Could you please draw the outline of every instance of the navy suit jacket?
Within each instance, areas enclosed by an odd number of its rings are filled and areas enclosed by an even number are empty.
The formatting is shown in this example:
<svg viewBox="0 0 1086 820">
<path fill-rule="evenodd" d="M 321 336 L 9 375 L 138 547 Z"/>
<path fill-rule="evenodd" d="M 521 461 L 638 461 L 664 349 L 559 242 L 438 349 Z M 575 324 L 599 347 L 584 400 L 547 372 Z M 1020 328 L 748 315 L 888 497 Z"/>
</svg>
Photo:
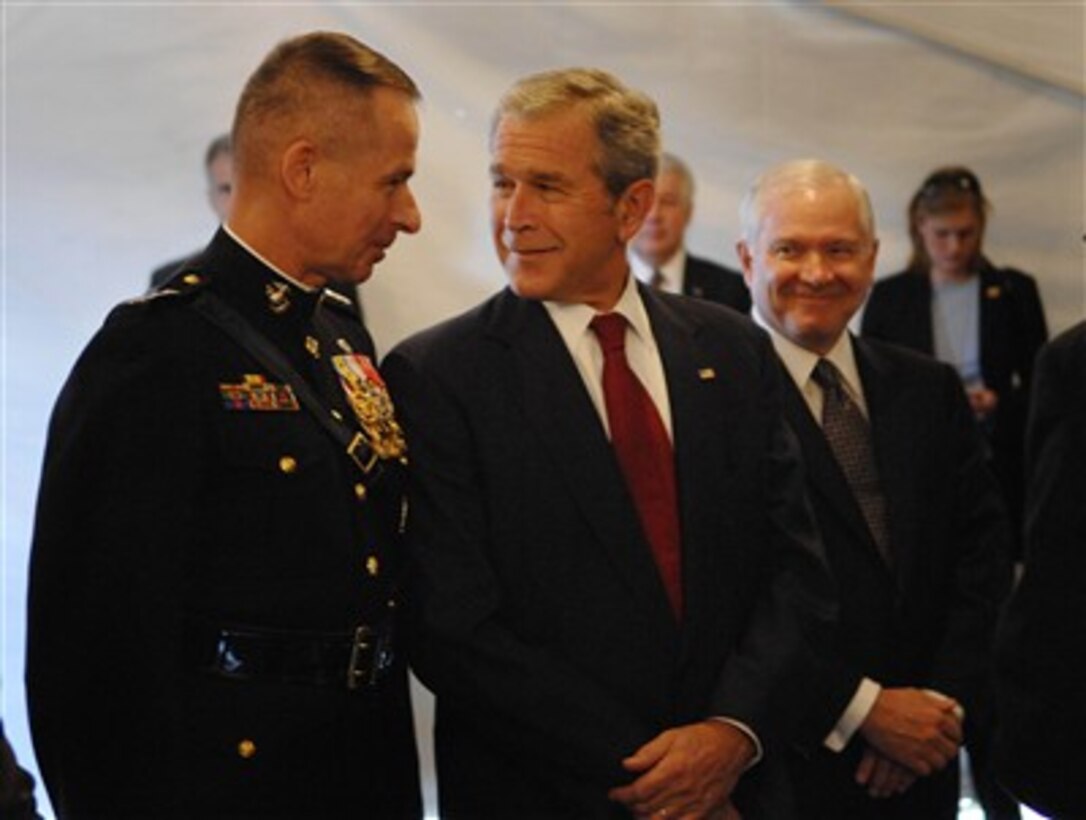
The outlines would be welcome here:
<svg viewBox="0 0 1086 820">
<path fill-rule="evenodd" d="M 682 290 L 684 294 L 726 305 L 742 313 L 749 313 L 751 306 L 751 299 L 749 291 L 740 272 L 697 256 L 687 253 Z"/>
<path fill-rule="evenodd" d="M 662 357 L 670 395 L 681 514 L 685 611 L 681 627 L 676 623 L 604 428 L 565 345 L 542 304 L 502 292 L 468 313 L 406 341 L 388 355 L 382 367 L 411 441 L 411 517 L 408 529 L 412 659 L 417 675 L 437 694 L 436 752 L 443 817 L 605 817 L 623 814 L 607 798 L 608 789 L 631 780 L 620 761 L 664 729 L 719 715 L 743 721 L 768 742 L 774 732 L 773 719 L 806 638 L 832 616 L 832 593 L 804 496 L 795 443 L 783 424 L 779 404 L 780 377 L 768 339 L 746 319 L 725 308 L 640 287 Z"/>
<path fill-rule="evenodd" d="M 807 470 L 808 488 L 840 598 L 840 627 L 833 650 L 807 682 L 811 716 L 824 728 L 834 725 L 865 675 L 887 687 L 929 687 L 959 700 L 968 712 L 975 707 L 989 674 L 989 648 L 999 605 L 1009 585 L 1009 531 L 1000 495 L 986 463 L 983 444 L 954 369 L 929 358 L 870 340 L 854 339 L 854 348 L 869 414 L 876 463 L 888 509 L 892 569 L 880 555 L 856 501 L 817 421 L 789 376 L 785 401 L 786 415 L 800 441 Z M 819 748 L 790 760 L 800 806 L 806 816 L 887 818 L 957 816 L 957 780 L 920 779 L 901 800 L 869 800 L 853 779 L 863 745 L 858 734 L 841 755 Z"/>
</svg>

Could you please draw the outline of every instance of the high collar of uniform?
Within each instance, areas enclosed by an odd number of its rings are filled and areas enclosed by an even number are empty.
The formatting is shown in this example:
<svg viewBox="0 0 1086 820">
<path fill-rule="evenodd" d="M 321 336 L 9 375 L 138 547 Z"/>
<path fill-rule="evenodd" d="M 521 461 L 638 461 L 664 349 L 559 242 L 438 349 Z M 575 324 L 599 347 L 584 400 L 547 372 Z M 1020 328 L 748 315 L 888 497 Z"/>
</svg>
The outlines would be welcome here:
<svg viewBox="0 0 1086 820">
<path fill-rule="evenodd" d="M 309 324 L 322 296 L 322 290 L 306 288 L 273 268 L 258 256 L 258 251 L 247 247 L 226 229 L 220 227 L 204 256 L 204 264 L 214 283 L 213 287 L 225 298 L 250 317 L 274 325 Z"/>
</svg>

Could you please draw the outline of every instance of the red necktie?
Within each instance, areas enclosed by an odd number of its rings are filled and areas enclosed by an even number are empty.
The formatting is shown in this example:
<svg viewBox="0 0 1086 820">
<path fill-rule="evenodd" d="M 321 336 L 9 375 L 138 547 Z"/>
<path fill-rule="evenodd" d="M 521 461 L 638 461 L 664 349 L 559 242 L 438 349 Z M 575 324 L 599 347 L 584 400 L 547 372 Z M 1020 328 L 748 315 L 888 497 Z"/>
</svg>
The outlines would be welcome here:
<svg viewBox="0 0 1086 820">
<path fill-rule="evenodd" d="M 666 429 L 648 392 L 630 368 L 625 354 L 626 320 L 620 313 L 597 315 L 589 325 L 597 336 L 604 355 L 603 388 L 612 444 L 647 538 L 676 618 L 681 619 L 683 606 L 682 595 L 680 533 L 673 451 Z"/>
</svg>

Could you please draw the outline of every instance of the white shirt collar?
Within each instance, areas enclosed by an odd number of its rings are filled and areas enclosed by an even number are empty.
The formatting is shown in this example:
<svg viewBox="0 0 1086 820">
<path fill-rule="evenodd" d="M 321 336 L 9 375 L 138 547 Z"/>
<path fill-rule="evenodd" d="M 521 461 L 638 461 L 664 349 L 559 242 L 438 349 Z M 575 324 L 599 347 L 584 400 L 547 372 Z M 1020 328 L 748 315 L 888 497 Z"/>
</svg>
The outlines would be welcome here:
<svg viewBox="0 0 1086 820">
<path fill-rule="evenodd" d="M 586 334 L 590 333 L 589 324 L 598 312 L 591 306 L 581 303 L 564 303 L 545 301 L 544 305 L 568 347 L 573 350 Z M 632 331 L 648 344 L 654 347 L 654 340 L 647 312 L 638 292 L 635 276 L 628 275 L 626 285 L 620 298 L 610 312 L 619 313 L 626 317 Z"/>
<path fill-rule="evenodd" d="M 824 358 L 830 361 L 840 373 L 846 389 L 851 397 L 866 415 L 866 404 L 855 356 L 851 335 L 846 328 L 829 352 L 822 356 L 798 345 L 778 331 L 768 323 L 755 304 L 752 308 L 751 315 L 754 321 L 769 333 L 776 352 L 798 388 L 806 395 L 812 382 L 811 375 L 820 358 Z"/>
<path fill-rule="evenodd" d="M 680 246 L 676 253 L 662 265 L 659 269 L 665 280 L 664 290 L 675 293 L 682 293 L 687 254 L 684 246 Z M 631 268 L 636 278 L 647 285 L 651 285 L 654 272 L 654 268 L 634 251 L 631 244 L 628 254 Z"/>
</svg>

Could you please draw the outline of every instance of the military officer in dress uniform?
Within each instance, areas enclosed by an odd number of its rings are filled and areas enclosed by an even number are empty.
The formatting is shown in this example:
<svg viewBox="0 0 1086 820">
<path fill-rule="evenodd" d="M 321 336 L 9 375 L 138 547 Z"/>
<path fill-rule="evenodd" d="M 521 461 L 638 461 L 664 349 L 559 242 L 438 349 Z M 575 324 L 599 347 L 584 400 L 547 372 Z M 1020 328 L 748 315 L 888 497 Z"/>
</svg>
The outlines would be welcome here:
<svg viewBox="0 0 1086 820">
<path fill-rule="evenodd" d="M 417 147 L 416 85 L 399 67 L 349 36 L 318 31 L 277 45 L 249 80 L 238 103 L 234 127 L 236 191 L 232 215 L 205 251 L 155 295 L 117 307 L 83 353 L 62 392 L 51 422 L 31 560 L 27 680 L 34 743 L 49 795 L 60 817 L 417 817 L 421 813 L 415 747 L 405 669 L 396 637 L 398 538 L 405 524 L 400 482 L 407 449 L 379 374 L 370 338 L 327 284 L 363 282 L 399 232 L 417 232 L 421 218 L 408 185 Z"/>
</svg>

